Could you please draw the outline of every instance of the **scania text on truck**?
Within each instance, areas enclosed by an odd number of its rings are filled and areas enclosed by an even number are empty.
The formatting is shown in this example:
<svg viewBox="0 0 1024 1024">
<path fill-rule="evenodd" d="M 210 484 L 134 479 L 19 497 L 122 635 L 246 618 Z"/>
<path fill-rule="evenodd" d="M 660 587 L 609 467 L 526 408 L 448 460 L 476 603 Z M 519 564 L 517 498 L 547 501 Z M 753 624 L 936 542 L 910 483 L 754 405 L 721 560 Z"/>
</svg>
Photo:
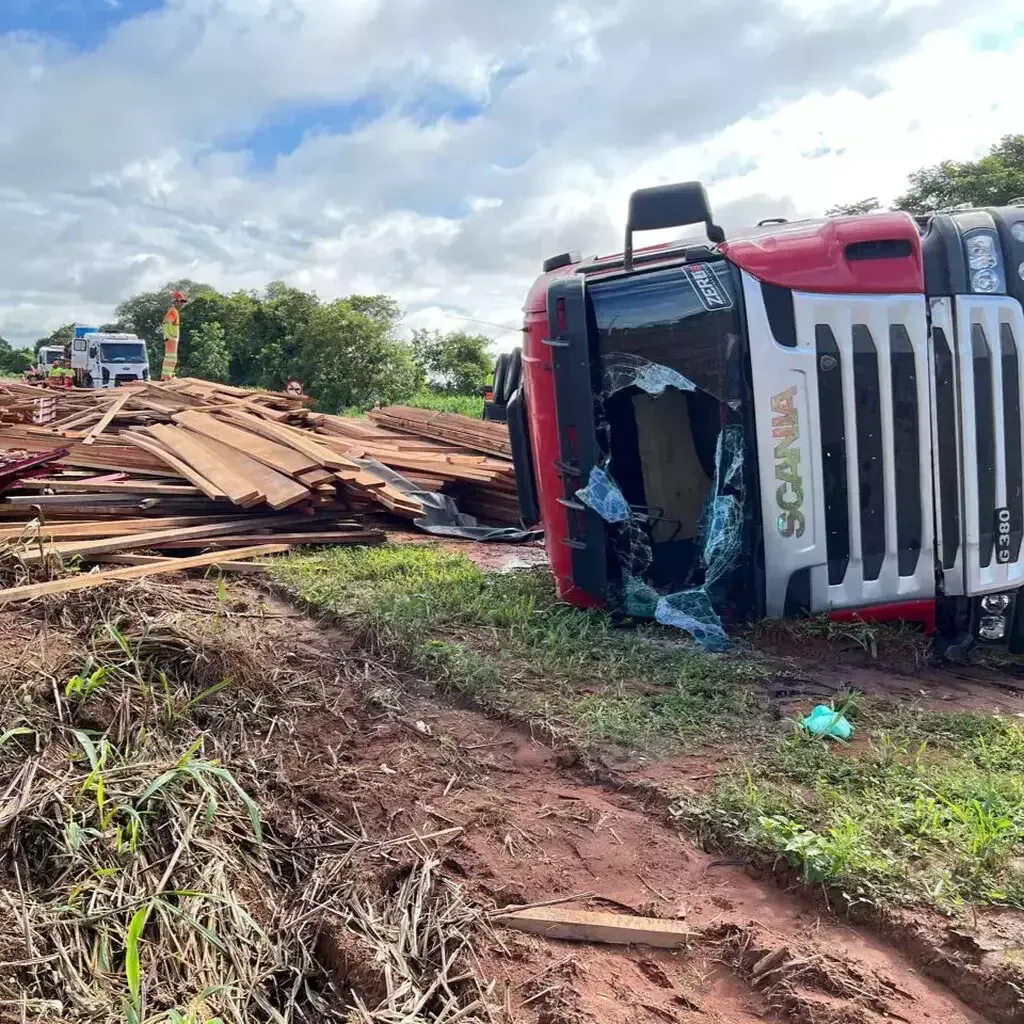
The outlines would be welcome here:
<svg viewBox="0 0 1024 1024">
<path fill-rule="evenodd" d="M 76 383 L 81 387 L 100 388 L 111 388 L 138 381 L 149 380 L 150 374 L 147 348 L 143 340 L 131 333 L 104 333 L 94 327 L 75 325 L 71 349 L 71 367 L 75 374 Z"/>
<path fill-rule="evenodd" d="M 954 210 L 917 219 L 899 211 L 794 223 L 772 220 L 725 240 L 699 182 L 639 190 L 630 199 L 623 254 L 584 261 L 570 253 L 548 260 L 526 302 L 522 383 L 507 403 L 523 520 L 543 525 L 559 596 L 580 606 L 602 606 L 682 624 L 826 613 L 838 618 L 921 622 L 955 656 L 976 639 L 1024 651 L 1024 421 L 1024 207 Z M 633 232 L 704 224 L 708 242 L 661 245 L 633 252 Z"/>
</svg>

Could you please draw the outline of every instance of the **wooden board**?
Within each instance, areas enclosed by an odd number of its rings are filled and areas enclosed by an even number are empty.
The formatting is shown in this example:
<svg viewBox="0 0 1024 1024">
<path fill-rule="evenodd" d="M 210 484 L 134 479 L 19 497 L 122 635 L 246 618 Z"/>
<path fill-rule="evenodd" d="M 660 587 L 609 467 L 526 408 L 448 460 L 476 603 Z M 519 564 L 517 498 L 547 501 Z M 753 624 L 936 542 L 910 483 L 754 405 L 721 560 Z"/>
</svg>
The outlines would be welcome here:
<svg viewBox="0 0 1024 1024">
<path fill-rule="evenodd" d="M 267 503 L 272 509 L 280 509 L 288 507 L 310 497 L 310 489 L 248 455 L 211 437 L 203 435 L 193 435 L 224 464 L 230 466 L 259 488 Z"/>
<path fill-rule="evenodd" d="M 681 921 L 573 909 L 562 906 L 551 906 L 494 914 L 490 919 L 492 923 L 552 939 L 632 945 L 645 945 L 666 948 L 674 948 L 686 945 L 696 934 Z"/>
<path fill-rule="evenodd" d="M 208 523 L 197 526 L 167 529 L 88 540 L 74 540 L 62 541 L 46 546 L 43 551 L 31 550 L 22 556 L 25 562 L 36 562 L 50 552 L 66 557 L 144 548 L 163 541 L 180 540 L 189 540 L 241 532 L 247 529 L 257 528 L 262 524 L 260 519 L 247 518 Z"/>
<path fill-rule="evenodd" d="M 108 584 L 166 573 L 266 555 L 282 553 L 288 550 L 287 545 L 269 543 L 262 545 L 219 552 L 206 553 L 181 559 L 171 558 L 150 563 L 102 572 L 79 574 L 58 580 L 22 586 L 0 591 L 0 606 L 42 597 L 59 595 L 77 590 L 92 589 Z"/>
<path fill-rule="evenodd" d="M 110 423 L 115 415 L 122 410 L 125 405 L 132 396 L 131 392 L 126 390 L 120 397 L 115 399 L 96 425 L 91 428 L 83 442 L 86 445 L 92 445 L 95 441 L 97 437 Z"/>
<path fill-rule="evenodd" d="M 190 411 L 173 416 L 174 421 L 199 434 L 215 439 L 220 443 L 243 453 L 282 474 L 291 476 L 321 467 L 314 461 L 291 448 L 218 419 L 210 415 Z"/>
<path fill-rule="evenodd" d="M 164 425 L 153 425 L 146 430 L 177 458 L 186 463 L 225 492 L 233 503 L 244 506 L 261 501 L 266 497 L 258 485 L 230 462 L 226 463 L 199 438 L 185 430 Z"/>
<path fill-rule="evenodd" d="M 167 450 L 154 438 L 144 438 L 136 432 L 126 432 L 122 435 L 130 440 L 132 444 L 155 455 L 182 476 L 190 481 L 212 500 L 226 499 L 228 495 L 219 485 L 209 480 L 197 470 Z"/>
<path fill-rule="evenodd" d="M 93 563 L 107 565 L 136 565 L 143 566 L 167 562 L 167 557 L 158 555 L 139 555 L 127 554 L 123 555 L 101 554 L 88 559 Z M 229 562 L 216 562 L 206 568 L 219 572 L 235 574 L 254 574 L 264 572 L 270 567 L 270 563 L 261 561 L 233 561 Z"/>
<path fill-rule="evenodd" d="M 243 546 L 247 544 L 256 544 L 271 540 L 292 546 L 313 545 L 320 546 L 354 544 L 366 545 L 383 543 L 387 537 L 382 531 L 370 530 L 354 530 L 352 531 L 337 531 L 231 534 L 221 537 L 210 537 L 191 540 L 173 540 L 153 542 L 144 545 L 155 550 L 176 550 L 194 548 Z"/>
</svg>

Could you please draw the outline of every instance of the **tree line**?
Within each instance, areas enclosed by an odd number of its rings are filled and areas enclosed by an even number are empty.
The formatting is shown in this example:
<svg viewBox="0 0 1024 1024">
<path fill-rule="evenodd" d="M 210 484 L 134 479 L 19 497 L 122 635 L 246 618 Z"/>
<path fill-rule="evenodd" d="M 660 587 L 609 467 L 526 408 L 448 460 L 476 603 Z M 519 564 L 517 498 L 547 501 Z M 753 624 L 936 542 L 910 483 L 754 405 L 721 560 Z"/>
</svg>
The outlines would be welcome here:
<svg viewBox="0 0 1024 1024">
<path fill-rule="evenodd" d="M 487 336 L 457 331 L 448 333 L 417 329 L 407 341 L 400 333 L 402 312 L 396 301 L 386 295 L 356 295 L 324 302 L 315 294 L 276 281 L 261 292 L 239 291 L 227 295 L 204 283 L 186 279 L 169 282 L 164 288 L 134 296 L 117 306 L 114 321 L 101 325 L 101 330 L 134 333 L 146 342 L 152 375 L 158 375 L 163 361 L 163 320 L 176 290 L 189 297 L 182 309 L 177 373 L 247 387 L 282 390 L 290 379 L 298 379 L 324 412 L 403 402 L 425 390 L 444 395 L 472 395 L 484 388 L 493 364 Z M 69 343 L 74 327 L 67 324 L 36 342 L 36 347 Z"/>
<path fill-rule="evenodd" d="M 408 340 L 400 333 L 401 311 L 394 299 L 383 295 L 354 295 L 331 301 L 276 281 L 261 292 L 242 291 L 226 294 L 198 281 L 178 280 L 161 289 L 136 295 L 117 306 L 114 322 L 102 325 L 103 329 L 132 332 L 146 341 L 153 375 L 159 374 L 163 356 L 162 320 L 176 289 L 190 296 L 181 314 L 179 373 L 242 386 L 282 389 L 290 378 L 298 378 L 322 410 L 330 412 L 405 401 L 425 391 L 438 395 L 474 395 L 484 386 L 493 365 L 487 337 L 463 332 L 414 331 Z M 1024 197 L 1024 134 L 1005 136 L 977 161 L 945 161 L 910 174 L 907 191 L 896 199 L 892 208 L 922 215 L 962 204 L 978 206 L 1002 206 Z M 0 373 L 20 373 L 31 361 L 30 355 L 0 339 Z M 862 214 L 882 208 L 876 196 L 832 207 L 827 215 Z M 36 343 L 36 352 L 43 345 L 69 343 L 73 327 L 66 325 Z"/>
</svg>

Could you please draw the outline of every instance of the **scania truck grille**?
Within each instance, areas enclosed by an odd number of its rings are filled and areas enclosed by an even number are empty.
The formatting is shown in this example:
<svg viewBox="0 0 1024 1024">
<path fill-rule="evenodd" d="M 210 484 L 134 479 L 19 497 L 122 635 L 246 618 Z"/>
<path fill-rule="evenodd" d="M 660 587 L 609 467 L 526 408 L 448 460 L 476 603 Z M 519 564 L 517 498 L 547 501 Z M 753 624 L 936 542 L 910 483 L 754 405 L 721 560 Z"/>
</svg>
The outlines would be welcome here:
<svg viewBox="0 0 1024 1024">
<path fill-rule="evenodd" d="M 791 318 L 779 315 L 780 299 L 752 278 L 744 280 L 758 413 L 758 452 L 763 506 L 768 614 L 797 612 L 799 603 L 811 611 L 922 599 L 934 594 L 934 537 L 928 340 L 924 296 L 862 296 L 791 293 Z"/>
<path fill-rule="evenodd" d="M 1024 537 L 1024 471 L 1020 401 L 1024 390 L 1024 320 L 1017 302 L 1002 296 L 962 296 L 931 301 L 934 405 L 933 444 L 937 489 L 938 554 L 946 593 L 975 595 L 1017 587 L 1024 583 L 1022 544 Z"/>
</svg>

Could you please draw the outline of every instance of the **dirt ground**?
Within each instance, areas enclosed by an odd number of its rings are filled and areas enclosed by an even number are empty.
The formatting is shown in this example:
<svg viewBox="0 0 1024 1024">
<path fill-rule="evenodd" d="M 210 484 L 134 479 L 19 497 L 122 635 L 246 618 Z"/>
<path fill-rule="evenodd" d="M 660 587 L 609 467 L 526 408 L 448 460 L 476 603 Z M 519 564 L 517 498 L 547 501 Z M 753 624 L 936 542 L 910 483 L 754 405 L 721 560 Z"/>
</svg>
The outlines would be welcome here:
<svg viewBox="0 0 1024 1024">
<path fill-rule="evenodd" d="M 933 945 L 910 945 L 839 918 L 815 894 L 750 874 L 739 861 L 700 850 L 613 770 L 600 782 L 571 754 L 477 712 L 438 700 L 418 683 L 366 658 L 346 634 L 305 617 L 252 582 L 232 581 L 228 611 L 219 605 L 214 581 L 171 581 L 189 615 L 219 613 L 223 625 L 272 664 L 286 663 L 316 674 L 323 687 L 324 705 L 266 740 L 288 780 L 308 802 L 346 824 L 373 834 L 429 834 L 458 828 L 442 839 L 444 871 L 461 880 L 475 900 L 489 908 L 574 897 L 570 905 L 682 920 L 693 930 L 692 943 L 681 951 L 571 944 L 500 930 L 480 938 L 478 974 L 494 984 L 492 1020 L 509 1024 L 626 1024 L 630 1022 L 740 1022 L 796 1020 L 808 1024 L 864 1024 L 933 1021 L 945 1024 L 1020 1019 L 1012 1008 L 983 1016 L 935 978 L 951 930 L 940 921 L 921 921 L 917 934 L 935 936 Z M 934 689 L 943 705 L 1024 711 L 1019 693 L 986 680 L 932 675 L 910 677 L 806 658 L 794 667 L 793 684 L 779 690 L 780 705 L 813 689 L 851 685 L 917 699 Z M 44 658 L 61 648 L 61 629 L 10 611 L 0 613 L 0 655 Z M 632 778 L 660 783 L 714 777 L 715 756 L 635 768 Z M 988 942 L 968 937 L 958 953 L 972 970 L 992 951 L 1016 941 L 1016 918 L 987 921 Z M 338 987 L 366 985 L 349 965 L 335 970 Z M 489 547 L 489 558 L 513 557 Z"/>
</svg>

